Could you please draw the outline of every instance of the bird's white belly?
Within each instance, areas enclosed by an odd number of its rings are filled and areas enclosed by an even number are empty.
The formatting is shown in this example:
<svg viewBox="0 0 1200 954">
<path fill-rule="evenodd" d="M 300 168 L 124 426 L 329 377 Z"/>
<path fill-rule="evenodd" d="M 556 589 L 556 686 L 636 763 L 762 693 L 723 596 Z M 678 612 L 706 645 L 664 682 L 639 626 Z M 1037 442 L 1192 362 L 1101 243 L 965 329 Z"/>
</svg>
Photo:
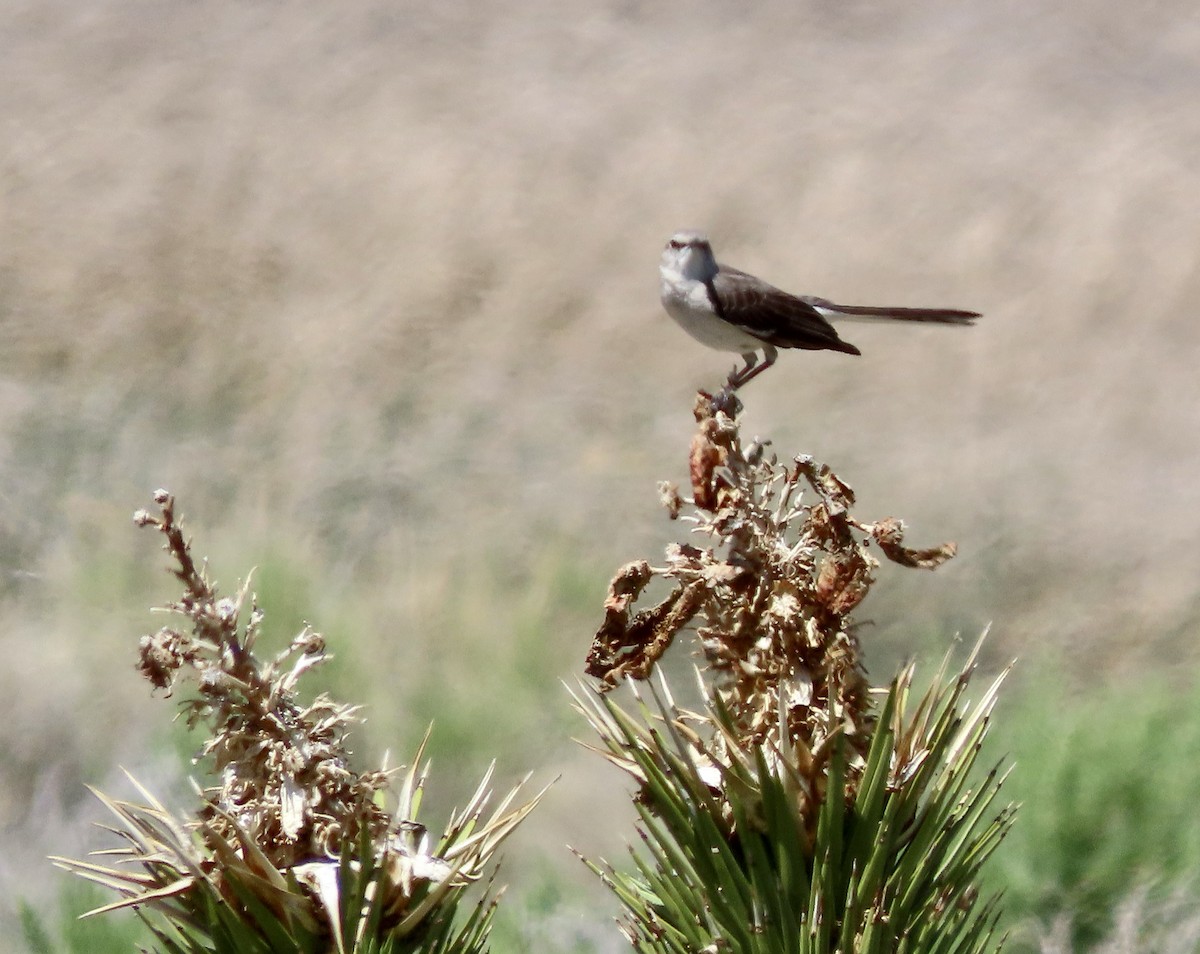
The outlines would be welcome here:
<svg viewBox="0 0 1200 954">
<path fill-rule="evenodd" d="M 710 348 L 744 354 L 763 349 L 763 342 L 736 326 L 728 323 L 716 315 L 708 299 L 707 289 L 702 282 L 692 282 L 686 292 L 664 280 L 661 291 L 661 301 L 666 311 L 691 337 Z"/>
</svg>

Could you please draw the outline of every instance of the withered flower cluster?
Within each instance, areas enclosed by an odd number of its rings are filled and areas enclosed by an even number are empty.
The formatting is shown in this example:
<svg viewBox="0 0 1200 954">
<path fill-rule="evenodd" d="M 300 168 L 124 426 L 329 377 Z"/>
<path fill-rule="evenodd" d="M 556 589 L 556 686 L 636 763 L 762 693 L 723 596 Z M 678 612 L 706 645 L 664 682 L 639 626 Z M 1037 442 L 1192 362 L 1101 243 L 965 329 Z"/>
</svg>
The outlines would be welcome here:
<svg viewBox="0 0 1200 954">
<path fill-rule="evenodd" d="M 464 888 L 482 876 L 500 844 L 534 808 L 540 796 L 514 808 L 515 788 L 486 819 L 491 770 L 469 801 L 436 837 L 416 820 L 427 776 L 422 746 L 402 777 L 394 813 L 382 807 L 393 771 L 353 769 L 346 739 L 358 710 L 321 694 L 305 706 L 296 693 L 299 678 L 327 659 L 324 637 L 307 627 L 275 658 L 263 662 L 254 653 L 263 618 L 246 582 L 233 597 L 222 597 L 192 555 L 168 492 L 155 493 L 158 515 L 139 510 L 134 522 L 160 531 L 184 594 L 163 608 L 187 625 L 167 625 L 140 640 L 138 669 L 154 686 L 170 695 L 180 678 L 193 676 L 197 694 L 183 705 L 190 726 L 203 725 L 208 734 L 200 758 L 217 783 L 202 790 L 199 809 L 182 821 L 139 785 L 144 803 L 123 802 L 96 793 L 118 819 L 125 847 L 103 852 L 116 866 L 58 857 L 56 863 L 118 892 L 122 898 L 89 914 L 130 906 L 145 918 L 166 950 L 265 950 L 380 950 L 380 944 L 403 938 L 412 950 L 483 952 L 495 900 L 484 895 L 464 922 L 454 918 Z"/>
<path fill-rule="evenodd" d="M 381 771 L 356 772 L 350 769 L 345 737 L 354 723 L 355 707 L 337 704 L 324 694 L 302 707 L 295 692 L 299 676 L 326 660 L 324 637 L 306 627 L 273 661 L 261 663 L 253 652 L 263 618 L 250 593 L 248 580 L 234 597 L 222 597 L 193 558 L 174 512 L 174 498 L 160 490 L 156 495 L 160 516 L 139 510 L 134 522 L 160 530 L 185 593 L 165 608 L 191 623 L 187 631 L 168 625 L 139 641 L 139 670 L 157 688 L 171 692 L 182 671 L 193 670 L 198 680 L 198 696 L 184 704 L 189 726 L 206 723 L 210 734 L 202 750 L 220 784 L 205 790 L 204 826 L 226 841 L 236 841 L 234 826 L 253 834 L 255 842 L 278 869 L 317 857 L 338 857 L 346 840 L 356 840 L 363 832 L 375 839 L 386 830 L 390 818 L 374 801 L 376 793 L 387 787 L 387 774 Z"/>
<path fill-rule="evenodd" d="M 904 526 L 892 517 L 867 524 L 853 516 L 854 492 L 825 465 L 803 455 L 782 463 L 757 441 L 743 447 L 734 410 L 701 392 L 693 409 L 698 426 L 690 448 L 691 499 L 686 501 L 670 483 L 659 488 L 670 517 L 693 522 L 700 542 L 670 544 L 663 567 L 637 560 L 622 567 L 610 584 L 604 618 L 587 659 L 586 671 L 609 689 L 625 678 L 645 680 L 681 630 L 692 626 L 697 634 L 706 667 L 717 675 L 714 694 L 733 718 L 736 732 L 717 741 L 716 756 L 723 762 L 738 756 L 727 748 L 734 745 L 746 752 L 765 742 L 788 763 L 812 770 L 835 734 L 843 735 L 850 749 L 849 771 L 860 765 L 871 737 L 873 717 L 852 614 L 869 592 L 878 565 L 875 550 L 904 567 L 935 568 L 955 555 L 954 543 L 921 551 L 903 546 Z M 639 598 L 655 578 L 672 583 L 671 593 L 655 605 L 638 609 Z"/>
<path fill-rule="evenodd" d="M 880 556 L 908 567 L 935 568 L 955 555 L 952 543 L 926 550 L 905 547 L 903 524 L 891 518 L 868 523 L 853 516 L 854 494 L 829 468 L 804 455 L 780 462 L 761 442 L 741 442 L 735 397 L 700 395 L 694 408 L 697 427 L 689 452 L 690 499 L 668 484 L 659 488 L 670 517 L 693 524 L 691 540 L 670 545 L 661 567 L 640 560 L 622 567 L 610 585 L 604 617 L 585 665 L 600 691 L 576 693 L 576 703 L 600 739 L 599 753 L 635 780 L 640 837 L 632 872 L 584 859 L 623 902 L 625 936 L 643 954 L 693 954 L 698 951 L 802 951 L 810 954 L 995 953 L 997 899 L 979 900 L 978 868 L 1009 830 L 1012 808 L 989 814 L 1003 778 L 998 768 L 974 785 L 974 769 L 1003 673 L 972 708 L 965 697 L 976 655 L 948 679 L 949 654 L 926 693 L 914 698 L 911 663 L 882 688 L 867 683 L 853 617 L 873 584 Z M 697 634 L 700 709 L 681 707 L 659 662 L 683 630 Z M 636 704 L 627 709 L 607 691 L 627 682 Z"/>
</svg>

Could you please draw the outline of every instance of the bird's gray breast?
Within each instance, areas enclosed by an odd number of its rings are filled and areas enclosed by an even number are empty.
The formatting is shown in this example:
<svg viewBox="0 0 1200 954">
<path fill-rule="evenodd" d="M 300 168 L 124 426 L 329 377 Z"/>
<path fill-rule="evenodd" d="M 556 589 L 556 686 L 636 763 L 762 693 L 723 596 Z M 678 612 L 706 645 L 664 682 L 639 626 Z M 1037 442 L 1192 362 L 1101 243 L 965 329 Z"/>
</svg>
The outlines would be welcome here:
<svg viewBox="0 0 1200 954">
<path fill-rule="evenodd" d="M 702 281 L 682 279 L 675 280 L 664 275 L 661 287 L 661 301 L 668 314 L 693 338 L 711 348 L 743 354 L 762 349 L 762 341 L 743 329 L 722 319 L 717 313 L 709 296 L 709 288 Z"/>
</svg>

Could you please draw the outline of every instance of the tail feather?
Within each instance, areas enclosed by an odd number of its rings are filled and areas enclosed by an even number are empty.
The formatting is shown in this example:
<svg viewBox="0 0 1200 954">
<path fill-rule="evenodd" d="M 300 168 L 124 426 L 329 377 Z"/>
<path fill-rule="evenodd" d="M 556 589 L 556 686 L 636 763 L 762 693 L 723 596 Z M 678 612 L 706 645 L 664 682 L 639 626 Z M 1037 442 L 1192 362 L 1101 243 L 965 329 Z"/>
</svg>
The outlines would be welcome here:
<svg viewBox="0 0 1200 954">
<path fill-rule="evenodd" d="M 881 306 L 856 306 L 840 305 L 824 299 L 810 297 L 805 299 L 811 305 L 826 316 L 835 318 L 840 316 L 952 324 L 969 325 L 982 316 L 979 312 L 955 309 Z"/>
</svg>

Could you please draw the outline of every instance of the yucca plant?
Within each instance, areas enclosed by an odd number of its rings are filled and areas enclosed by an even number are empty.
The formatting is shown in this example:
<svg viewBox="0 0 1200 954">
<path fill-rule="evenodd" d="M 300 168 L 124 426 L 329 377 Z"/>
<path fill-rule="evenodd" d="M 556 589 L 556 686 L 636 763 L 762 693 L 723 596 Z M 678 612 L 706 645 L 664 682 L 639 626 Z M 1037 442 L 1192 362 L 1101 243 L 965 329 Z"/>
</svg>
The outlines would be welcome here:
<svg viewBox="0 0 1200 954">
<path fill-rule="evenodd" d="M 201 754 L 216 783 L 197 792 L 200 807 L 187 818 L 178 817 L 135 781 L 141 802 L 120 801 L 96 792 L 117 820 L 111 830 L 124 844 L 98 853 L 104 862 L 54 858 L 55 863 L 117 892 L 119 899 L 87 914 L 131 907 L 146 921 L 163 953 L 334 952 L 341 954 L 483 953 L 497 898 L 487 889 L 458 917 L 466 888 L 483 878 L 498 847 L 535 806 L 541 794 L 518 806 L 515 788 L 489 813 L 491 769 L 464 809 L 454 814 L 436 839 L 418 819 L 428 769 L 421 746 L 406 772 L 352 769 L 345 737 L 356 720 L 355 709 L 320 695 L 306 707 L 295 695 L 299 678 L 326 659 L 325 638 L 307 627 L 275 658 L 265 663 L 254 654 L 263 618 L 246 582 L 234 597 L 222 597 L 192 555 L 169 493 L 155 494 L 158 516 L 140 510 L 135 521 L 161 531 L 184 595 L 165 609 L 186 619 L 187 627 L 166 626 L 140 641 L 140 670 L 154 687 L 169 695 L 184 672 L 197 675 L 197 691 L 183 707 L 190 725 L 205 725 L 210 732 Z M 394 810 L 385 809 L 387 789 L 395 776 L 401 778 Z"/>
<path fill-rule="evenodd" d="M 855 495 L 831 470 L 804 456 L 782 464 L 759 443 L 743 448 L 734 407 L 702 394 L 695 407 L 698 428 L 690 452 L 691 499 L 685 500 L 671 484 L 660 489 L 670 515 L 693 522 L 699 542 L 672 544 L 662 568 L 641 560 L 621 568 L 611 585 L 604 619 L 588 658 L 587 672 L 600 680 L 597 693 L 579 692 L 576 701 L 601 739 L 600 751 L 635 779 L 644 851 L 633 851 L 634 871 L 588 862 L 622 900 L 626 913 L 622 926 L 637 951 L 678 953 L 739 952 L 966 954 L 996 949 L 997 899 L 979 899 L 975 876 L 1011 823 L 1012 807 L 993 807 L 1003 776 L 975 768 L 1003 673 L 972 708 L 965 698 L 976 655 L 951 679 L 944 662 L 930 689 L 914 702 L 911 664 L 882 689 L 869 686 L 851 614 L 866 596 L 878 565 L 873 548 L 900 565 L 933 569 L 954 555 L 953 544 L 920 551 L 903 546 L 903 524 L 893 519 L 864 523 L 851 514 Z M 678 706 L 663 672 L 640 689 L 679 632 L 695 631 L 703 659 L 698 713 Z M 655 578 L 670 585 L 670 594 L 653 606 L 638 609 L 638 599 Z M 623 681 L 634 683 L 634 709 L 621 707 L 606 692 Z"/>
</svg>

